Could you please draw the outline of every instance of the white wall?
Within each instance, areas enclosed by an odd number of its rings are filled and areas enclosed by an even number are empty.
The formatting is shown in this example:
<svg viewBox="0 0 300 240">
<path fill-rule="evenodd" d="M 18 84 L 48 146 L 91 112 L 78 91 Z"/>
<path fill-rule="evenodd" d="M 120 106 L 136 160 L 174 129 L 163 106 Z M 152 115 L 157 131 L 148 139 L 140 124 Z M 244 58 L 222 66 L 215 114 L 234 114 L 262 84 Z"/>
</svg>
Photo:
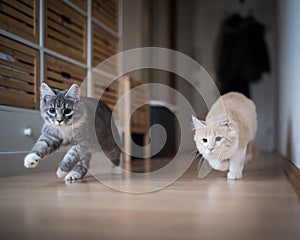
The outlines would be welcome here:
<svg viewBox="0 0 300 240">
<path fill-rule="evenodd" d="M 280 153 L 289 158 L 300 168 L 300 109 L 299 105 L 300 101 L 300 0 L 279 0 L 279 65 L 278 63 L 279 70 L 279 134 L 278 141 Z"/>
</svg>

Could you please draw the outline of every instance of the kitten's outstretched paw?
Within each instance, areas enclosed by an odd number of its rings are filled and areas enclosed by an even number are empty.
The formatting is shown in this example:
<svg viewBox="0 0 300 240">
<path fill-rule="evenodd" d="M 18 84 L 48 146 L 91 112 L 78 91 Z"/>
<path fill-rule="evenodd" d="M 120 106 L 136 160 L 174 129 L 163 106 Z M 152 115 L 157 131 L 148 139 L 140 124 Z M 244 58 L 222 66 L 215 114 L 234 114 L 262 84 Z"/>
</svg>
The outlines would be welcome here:
<svg viewBox="0 0 300 240">
<path fill-rule="evenodd" d="M 61 170 L 60 167 L 59 167 L 56 172 L 56 174 L 58 178 L 62 178 L 67 175 L 67 172 Z"/>
<path fill-rule="evenodd" d="M 242 173 L 238 172 L 228 172 L 227 175 L 227 179 L 235 180 L 242 179 Z"/>
<path fill-rule="evenodd" d="M 37 155 L 35 153 L 31 153 L 27 155 L 24 160 L 24 166 L 27 168 L 33 168 L 37 167 L 39 160 L 41 160 L 41 158 Z"/>
<path fill-rule="evenodd" d="M 82 178 L 82 174 L 76 171 L 72 171 L 65 176 L 65 181 L 69 181 L 78 180 Z"/>
<path fill-rule="evenodd" d="M 112 174 L 114 175 L 118 175 L 122 173 L 122 168 L 121 170 L 120 166 L 113 166 L 112 169 Z"/>
</svg>

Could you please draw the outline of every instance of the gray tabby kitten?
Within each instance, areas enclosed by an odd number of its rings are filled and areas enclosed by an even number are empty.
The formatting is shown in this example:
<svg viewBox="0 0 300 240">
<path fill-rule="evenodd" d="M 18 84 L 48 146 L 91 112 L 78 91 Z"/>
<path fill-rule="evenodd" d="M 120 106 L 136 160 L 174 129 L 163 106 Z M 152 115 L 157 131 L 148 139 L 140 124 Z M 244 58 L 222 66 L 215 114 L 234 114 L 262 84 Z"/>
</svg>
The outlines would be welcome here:
<svg viewBox="0 0 300 240">
<path fill-rule="evenodd" d="M 40 112 L 44 122 L 41 135 L 34 146 L 31 152 L 25 157 L 24 164 L 25 168 L 32 168 L 36 167 L 41 159 L 50 154 L 62 146 L 72 145 L 62 160 L 56 173 L 59 178 L 65 177 L 65 180 L 69 181 L 83 178 L 88 170 L 89 162 L 93 153 L 103 150 L 107 157 L 112 161 L 114 165 L 119 166 L 120 162 L 120 150 L 113 136 L 118 136 L 116 127 L 113 121 L 112 114 L 110 110 L 103 102 L 88 98 L 80 97 L 80 89 L 78 85 L 74 84 L 67 91 L 60 91 L 55 89 L 51 89 L 47 84 L 43 83 L 40 89 Z"/>
</svg>

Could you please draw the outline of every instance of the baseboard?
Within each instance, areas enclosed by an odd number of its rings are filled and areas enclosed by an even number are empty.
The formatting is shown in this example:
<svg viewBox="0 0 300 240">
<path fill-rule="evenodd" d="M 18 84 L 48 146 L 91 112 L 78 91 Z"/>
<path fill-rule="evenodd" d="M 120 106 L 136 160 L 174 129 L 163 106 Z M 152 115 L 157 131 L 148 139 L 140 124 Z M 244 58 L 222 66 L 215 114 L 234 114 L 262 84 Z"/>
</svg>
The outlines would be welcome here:
<svg viewBox="0 0 300 240">
<path fill-rule="evenodd" d="M 285 173 L 286 173 L 287 177 L 292 185 L 300 201 L 300 169 L 295 166 L 290 160 L 286 159 L 283 160 L 283 165 Z"/>
</svg>

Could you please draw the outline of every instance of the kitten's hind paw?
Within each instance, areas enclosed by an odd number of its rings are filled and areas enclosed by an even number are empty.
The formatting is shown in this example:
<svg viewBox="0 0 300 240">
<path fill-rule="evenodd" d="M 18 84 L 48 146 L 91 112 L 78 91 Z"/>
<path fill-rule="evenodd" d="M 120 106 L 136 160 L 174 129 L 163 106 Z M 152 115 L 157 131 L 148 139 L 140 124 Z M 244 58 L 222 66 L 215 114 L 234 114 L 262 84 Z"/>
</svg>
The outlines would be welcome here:
<svg viewBox="0 0 300 240">
<path fill-rule="evenodd" d="M 41 160 L 41 158 L 37 155 L 35 153 L 31 153 L 27 155 L 24 160 L 24 166 L 27 168 L 35 168 L 38 164 L 39 160 Z"/>
<path fill-rule="evenodd" d="M 112 174 L 115 175 L 119 175 L 123 172 L 121 168 L 119 167 L 121 166 L 113 166 L 112 169 Z"/>
</svg>

